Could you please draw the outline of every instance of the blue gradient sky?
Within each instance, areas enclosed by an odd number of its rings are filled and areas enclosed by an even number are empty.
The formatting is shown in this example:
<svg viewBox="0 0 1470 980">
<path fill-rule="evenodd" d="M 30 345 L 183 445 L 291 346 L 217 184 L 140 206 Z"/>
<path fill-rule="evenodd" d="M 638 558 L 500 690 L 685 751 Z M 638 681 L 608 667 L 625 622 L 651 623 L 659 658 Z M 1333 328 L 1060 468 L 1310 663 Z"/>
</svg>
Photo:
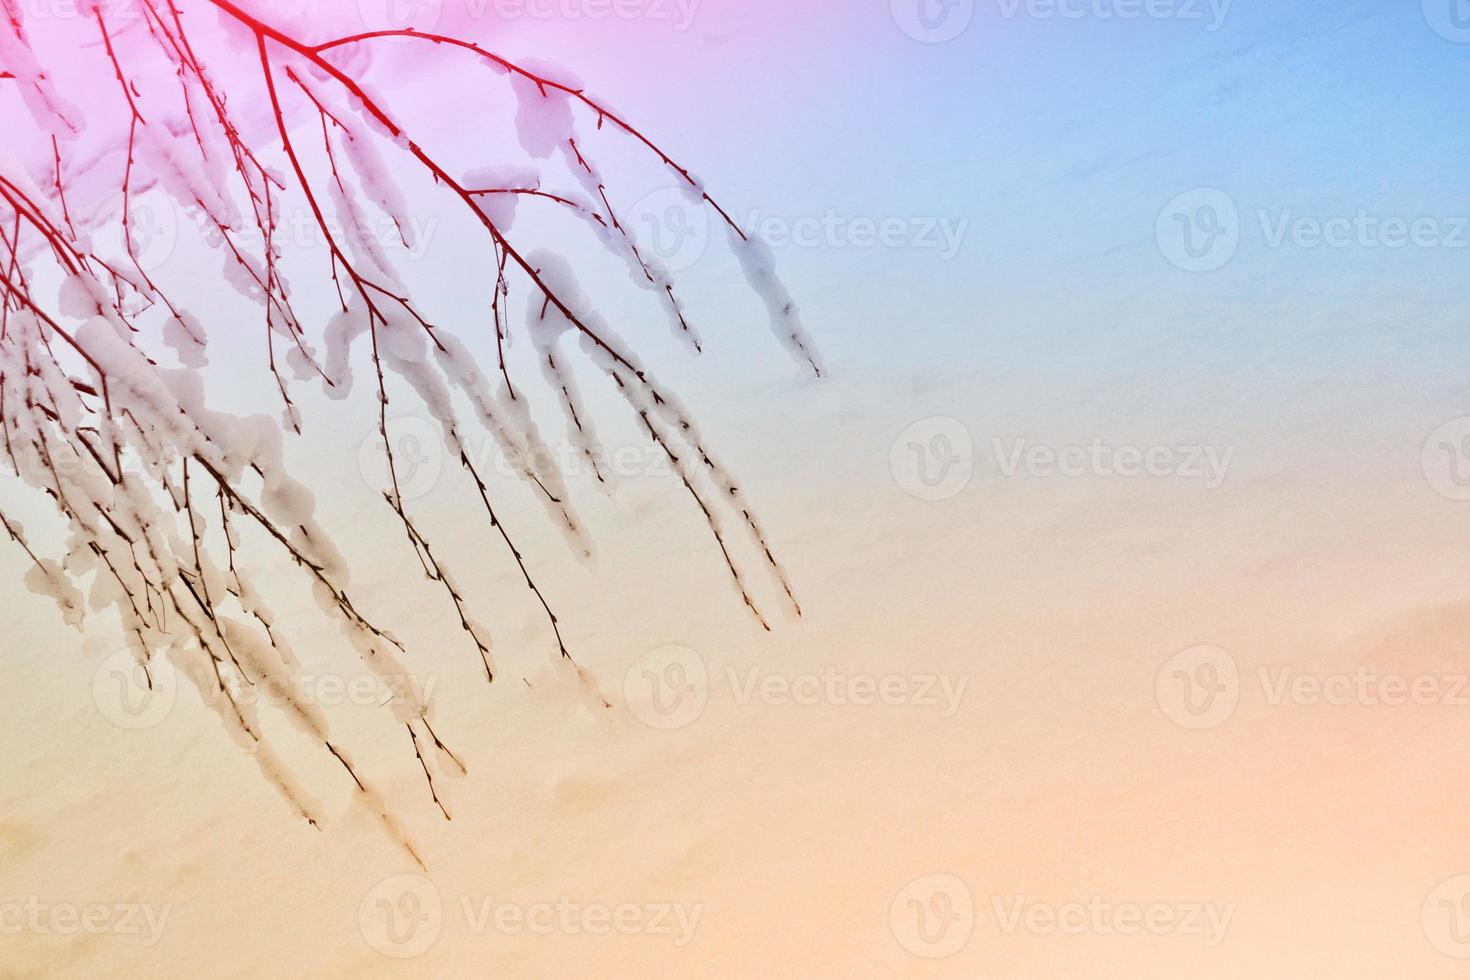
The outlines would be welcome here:
<svg viewBox="0 0 1470 980">
<path fill-rule="evenodd" d="M 1076 437 L 1136 430 L 1239 442 L 1241 473 L 1288 473 L 1301 480 L 1350 471 L 1417 487 L 1423 437 L 1464 407 L 1470 248 L 1271 247 L 1259 219 L 1354 217 L 1360 209 L 1377 218 L 1470 217 L 1470 144 L 1462 98 L 1470 48 L 1435 34 L 1418 4 L 1233 2 L 1215 32 L 1202 20 L 1039 19 L 1004 15 L 998 0 L 979 3 L 967 31 L 948 43 L 922 44 L 899 31 L 886 3 L 776 4 L 705 0 L 690 31 L 581 22 L 519 28 L 504 45 L 533 54 L 549 49 L 686 159 L 733 210 L 796 218 L 826 215 L 966 222 L 962 248 L 947 262 L 934 249 L 776 248 L 809 327 L 838 374 L 861 378 L 893 430 L 928 411 Z M 795 374 L 759 335 L 759 311 L 718 259 L 685 274 L 695 311 L 712 320 L 711 363 L 731 365 L 730 398 L 738 398 L 751 371 L 786 380 Z M 1233 258 L 1216 272 L 1186 272 L 1169 263 L 1155 236 L 1156 221 L 1172 197 L 1199 187 L 1223 189 L 1239 208 L 1241 239 Z"/>
<path fill-rule="evenodd" d="M 799 10 L 708 1 L 690 33 L 640 37 L 659 50 L 656 73 L 618 71 L 612 50 L 577 52 L 582 75 L 645 114 L 738 209 L 760 205 L 771 214 L 942 217 L 969 222 L 962 249 L 950 263 L 922 250 L 783 249 L 782 262 L 832 352 L 925 365 L 962 351 L 987 363 L 1025 367 L 1040 354 L 1055 369 L 1184 368 L 1201 361 L 1232 370 L 1286 357 L 1293 369 L 1350 358 L 1365 366 L 1397 352 L 1461 356 L 1466 249 L 1269 248 L 1256 212 L 1316 216 L 1445 217 L 1470 214 L 1462 90 L 1470 49 L 1433 33 L 1418 5 L 1233 3 L 1216 32 L 1200 21 L 1065 19 L 1006 18 L 995 0 L 980 5 L 967 32 L 946 44 L 918 44 L 896 29 L 885 3 L 837 4 Z M 1191 274 L 1170 266 L 1154 241 L 1154 222 L 1170 197 L 1196 187 L 1221 187 L 1239 205 L 1244 235 L 1236 258 L 1216 273 Z M 711 49 L 700 44 L 701 32 L 729 38 Z"/>
<path fill-rule="evenodd" d="M 801 446 L 831 439 L 817 405 L 864 403 L 869 423 L 842 436 L 845 454 L 883 453 L 894 433 L 925 413 L 951 414 L 985 433 L 997 426 L 1071 439 L 1192 437 L 1241 446 L 1237 473 L 1311 480 L 1348 473 L 1422 491 L 1421 450 L 1427 433 L 1465 409 L 1470 230 L 1458 229 L 1456 247 L 1273 246 L 1261 221 L 1431 218 L 1445 235 L 1470 214 L 1470 156 L 1461 85 L 1470 69 L 1470 46 L 1436 34 L 1419 4 L 1231 2 L 1217 31 L 1203 2 L 1199 19 L 1036 18 L 984 0 L 960 37 L 924 44 L 900 30 L 887 2 L 790 4 L 703 0 L 688 31 L 666 23 L 573 20 L 458 25 L 515 57 L 554 58 L 696 171 L 732 213 L 789 223 L 826 218 L 942 222 L 965 231 L 955 254 L 919 247 L 775 246 L 781 269 L 834 373 L 833 392 L 788 406 Z M 763 331 L 761 310 L 718 240 L 679 278 L 709 355 L 692 364 L 662 335 L 643 346 L 657 370 L 683 392 L 720 392 L 715 418 L 759 390 L 789 394 L 798 371 Z M 1239 210 L 1240 245 L 1215 271 L 1189 272 L 1171 263 L 1155 233 L 1162 212 L 1176 196 L 1202 187 L 1222 190 Z M 612 323 L 631 338 L 645 329 L 616 272 L 602 291 Z M 623 202 L 669 184 L 646 166 L 627 169 Z M 626 142 L 605 133 L 596 145 L 614 159 Z M 452 147 L 465 122 L 456 115 L 441 134 Z M 464 266 L 457 258 L 433 266 L 452 280 Z"/>
</svg>

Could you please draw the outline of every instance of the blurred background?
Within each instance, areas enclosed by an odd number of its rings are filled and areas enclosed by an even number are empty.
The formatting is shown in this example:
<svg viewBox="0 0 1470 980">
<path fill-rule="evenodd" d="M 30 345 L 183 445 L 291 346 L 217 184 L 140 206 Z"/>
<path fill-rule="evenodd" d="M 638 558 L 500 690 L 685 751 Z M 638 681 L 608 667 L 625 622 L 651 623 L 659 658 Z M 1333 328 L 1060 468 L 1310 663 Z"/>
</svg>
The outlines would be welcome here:
<svg viewBox="0 0 1470 980">
<path fill-rule="evenodd" d="M 607 494 L 568 444 L 545 385 L 537 397 L 595 553 L 578 558 L 486 437 L 480 441 L 519 544 L 591 686 L 566 678 L 542 613 L 407 391 L 390 407 L 411 501 L 496 641 L 494 685 L 383 504 L 371 386 L 340 402 L 304 395 L 308 432 L 287 451 L 329 526 L 352 545 L 355 596 L 404 640 L 441 734 L 470 772 L 439 781 L 443 821 L 378 687 L 287 565 L 265 566 L 311 691 L 425 859 L 419 870 L 359 805 L 338 765 L 266 707 L 266 728 L 332 817 L 319 831 L 295 818 L 187 682 L 139 690 L 114 623 L 95 616 L 79 635 L 21 586 L 25 556 L 1 549 L 7 749 L 0 760 L 0 977 L 323 976 L 745 975 L 1010 977 L 1460 977 L 1470 956 L 1470 812 L 1462 790 L 1470 712 L 1470 342 L 1470 143 L 1461 96 L 1470 70 L 1470 22 L 1460 4 L 1225 0 L 426 0 L 344 2 L 317 15 L 348 32 L 406 25 L 473 37 L 509 56 L 562 65 L 696 173 L 742 228 L 768 241 L 828 371 L 814 380 L 773 339 L 720 229 L 618 133 L 589 131 L 638 238 L 675 273 L 705 353 L 691 358 L 622 268 L 574 242 L 576 228 L 522 206 L 516 233 L 564 246 L 609 323 L 684 400 L 754 506 L 804 608 L 796 618 L 769 577 L 753 576 L 769 634 L 744 609 L 700 513 L 596 367 L 568 352 L 617 478 Z M 375 56 L 375 88 L 465 169 L 515 155 L 515 106 L 491 72 L 402 43 Z M 490 361 L 488 250 L 401 159 L 391 158 L 424 224 L 406 267 L 440 318 Z M 153 200 L 147 252 L 202 307 L 224 291 L 187 216 Z M 259 343 L 225 326 L 211 336 L 213 398 L 260 408 Z M 523 338 L 512 359 L 532 389 L 542 382 Z"/>
</svg>

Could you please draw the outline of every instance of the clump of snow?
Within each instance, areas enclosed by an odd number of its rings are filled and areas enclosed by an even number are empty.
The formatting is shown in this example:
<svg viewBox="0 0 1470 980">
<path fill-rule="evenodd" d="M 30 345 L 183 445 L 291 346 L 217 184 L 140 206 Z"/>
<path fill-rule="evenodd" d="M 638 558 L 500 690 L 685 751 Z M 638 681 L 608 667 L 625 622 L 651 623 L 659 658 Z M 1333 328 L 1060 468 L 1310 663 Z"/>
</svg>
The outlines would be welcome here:
<svg viewBox="0 0 1470 980">
<path fill-rule="evenodd" d="M 538 159 L 548 159 L 557 148 L 574 135 L 574 121 L 570 98 L 565 92 L 539 84 L 516 74 L 511 81 L 511 87 L 517 101 L 516 120 L 517 134 L 522 148 L 531 156 Z"/>
<path fill-rule="evenodd" d="M 512 165 L 478 167 L 466 173 L 462 182 L 465 187 L 475 191 L 494 191 L 532 190 L 539 189 L 539 173 L 533 168 Z M 483 215 L 503 232 L 511 231 L 522 195 L 514 193 L 483 193 L 475 195 L 475 204 Z"/>
<path fill-rule="evenodd" d="M 742 236 L 733 229 L 728 228 L 728 239 L 749 285 L 762 299 L 767 307 L 771 328 L 776 337 L 795 357 L 806 362 L 815 373 L 821 374 L 821 367 L 815 353 L 815 348 L 803 327 L 799 311 L 787 288 L 776 274 L 775 257 L 768 244 L 755 235 Z"/>
<path fill-rule="evenodd" d="M 196 368 L 204 367 L 207 363 L 206 348 L 206 340 L 203 329 L 194 315 L 186 311 L 182 311 L 178 316 L 171 316 L 165 321 L 163 329 L 163 339 L 168 346 L 175 351 L 181 363 L 187 367 Z"/>
</svg>

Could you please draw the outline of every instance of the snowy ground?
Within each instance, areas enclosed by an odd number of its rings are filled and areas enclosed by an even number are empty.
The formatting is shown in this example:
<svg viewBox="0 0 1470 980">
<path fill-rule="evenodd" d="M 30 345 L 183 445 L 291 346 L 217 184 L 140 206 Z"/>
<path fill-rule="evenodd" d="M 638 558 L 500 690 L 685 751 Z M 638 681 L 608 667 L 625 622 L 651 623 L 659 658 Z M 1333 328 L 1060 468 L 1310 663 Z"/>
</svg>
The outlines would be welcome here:
<svg viewBox="0 0 1470 980">
<path fill-rule="evenodd" d="M 960 395 L 935 378 L 917 403 L 877 379 L 838 373 L 825 387 L 790 383 L 741 423 L 720 422 L 800 587 L 808 617 L 762 636 L 743 615 L 684 505 L 657 476 L 634 481 L 605 515 L 596 573 L 556 559 L 573 647 L 614 708 L 592 705 L 546 665 L 546 637 L 530 608 L 513 625 L 496 616 L 501 679 L 487 689 L 455 632 L 424 625 L 420 680 L 433 679 L 441 734 L 470 765 L 469 777 L 443 784 L 453 823 L 438 818 L 404 745 L 371 705 L 334 707 L 335 730 L 385 789 L 429 865 L 421 874 L 369 816 L 352 809 L 342 773 L 281 725 L 282 747 L 334 814 L 320 833 L 297 821 L 188 690 L 154 728 L 120 732 L 91 684 L 105 646 L 84 656 L 41 601 L 19 595 L 5 606 L 5 634 L 19 656 L 0 704 L 13 738 L 3 760 L 4 899 L 37 897 L 46 928 L 5 936 L 4 976 L 268 976 L 286 962 L 313 976 L 446 976 L 484 968 L 515 975 L 748 975 L 779 971 L 821 976 L 1167 977 L 1457 975 L 1455 936 L 1435 888 L 1470 867 L 1460 781 L 1466 692 L 1455 689 L 1469 616 L 1452 573 L 1465 569 L 1455 506 L 1430 503 L 1415 446 L 1402 453 L 1397 475 L 1359 495 L 1322 496 L 1332 481 L 1278 480 L 1246 431 L 1234 480 L 1215 492 L 1177 480 L 1003 478 L 988 460 L 965 491 L 947 502 L 915 500 L 890 473 L 889 444 L 906 422 L 943 404 L 980 419 L 1021 394 Z M 1214 713 L 1189 714 L 1170 658 L 1201 643 L 1228 650 L 1240 676 Z M 66 934 L 65 905 L 144 906 L 103 935 Z M 466 541 L 478 596 L 519 595 L 507 570 Z M 395 614 L 435 599 L 403 579 L 369 588 L 370 602 Z M 1282 687 L 1283 678 L 1359 677 L 1374 697 Z M 328 636 L 312 656 L 350 679 L 351 656 Z M 787 414 L 808 416 L 801 438 L 769 441 Z M 651 694 L 646 668 L 687 670 Z M 1391 678 L 1431 685 L 1406 700 Z"/>
</svg>

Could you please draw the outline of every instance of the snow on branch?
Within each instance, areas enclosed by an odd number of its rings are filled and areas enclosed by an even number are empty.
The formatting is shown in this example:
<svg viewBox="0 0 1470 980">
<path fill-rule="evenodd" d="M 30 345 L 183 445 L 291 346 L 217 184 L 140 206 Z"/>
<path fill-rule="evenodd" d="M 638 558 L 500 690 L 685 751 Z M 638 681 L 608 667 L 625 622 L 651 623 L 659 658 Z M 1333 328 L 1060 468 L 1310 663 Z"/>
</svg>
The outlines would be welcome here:
<svg viewBox="0 0 1470 980">
<path fill-rule="evenodd" d="M 304 433 L 293 385 L 311 382 L 340 398 L 352 387 L 349 349 L 367 344 L 387 476 L 381 497 L 489 680 L 497 676 L 490 633 L 406 501 L 387 428 L 390 398 L 413 397 L 474 482 L 473 505 L 543 613 L 558 657 L 581 678 L 546 589 L 535 580 L 466 444 L 471 426 L 487 432 L 516 459 L 534 459 L 541 440 L 504 353 L 512 333 L 526 333 L 579 448 L 596 467 L 595 429 L 572 377 L 576 357 L 600 371 L 676 474 L 705 521 L 734 591 L 760 625 L 770 629 L 753 581 L 768 574 L 798 616 L 796 596 L 759 520 L 682 405 L 618 338 L 561 253 L 531 249 L 511 236 L 517 207 L 567 210 L 661 302 L 674 333 L 696 354 L 703 349 L 669 274 L 623 222 L 581 127 L 619 134 L 676 177 L 690 199 L 722 219 L 746 277 L 767 306 L 776 336 L 816 375 L 821 368 L 765 245 L 748 237 L 687 168 L 559 70 L 516 63 L 468 40 L 406 31 L 378 31 L 322 40 L 231 0 L 138 0 L 125 19 L 98 0 L 82 0 L 66 23 L 33 24 L 22 0 L 0 0 L 0 104 L 24 107 L 8 125 L 45 149 L 22 159 L 0 149 L 0 457 L 16 480 L 48 499 L 68 528 L 63 556 L 38 555 L 18 521 L 0 512 L 0 526 L 31 567 L 25 584 L 56 602 L 67 622 L 80 627 L 87 612 L 113 611 L 148 677 L 161 653 L 200 693 L 298 815 L 318 826 L 322 810 L 267 745 L 253 700 L 236 696 L 242 685 L 283 685 L 301 666 L 239 551 L 247 535 L 289 561 L 370 670 L 399 690 L 390 710 L 405 729 L 434 805 L 448 818 L 434 774 L 465 768 L 431 727 L 431 704 L 416 687 L 403 688 L 405 646 L 349 594 L 349 562 L 318 518 L 313 491 L 286 471 L 284 441 Z M 454 174 L 404 114 L 371 86 L 371 47 L 390 39 L 417 41 L 444 71 L 465 60 L 486 64 L 510 83 L 518 141 L 531 158 L 562 157 L 581 189 L 558 194 L 542 189 L 536 170 L 489 161 L 466 174 Z M 257 308 L 262 368 L 272 379 L 279 415 L 237 416 L 211 408 L 201 373 L 217 325 L 208 311 L 190 311 L 140 255 L 140 199 L 161 193 L 200 218 L 230 286 Z M 495 337 L 496 364 L 480 365 L 459 335 L 429 319 L 396 267 L 392 249 L 363 231 L 371 214 L 386 218 L 403 247 L 414 246 L 408 193 L 394 174 L 418 170 L 438 197 L 416 205 L 456 210 L 473 220 L 494 276 L 493 298 L 480 329 Z M 314 325 L 290 285 L 283 215 L 288 202 L 305 203 L 336 314 Z M 321 708 L 291 699 L 282 711 L 336 761 L 362 800 L 416 861 L 418 856 L 365 772 L 333 738 Z M 575 541 L 582 535 L 559 477 L 526 464 L 522 472 L 555 522 Z M 750 538 L 764 568 L 743 568 L 729 545 L 736 534 Z M 517 328 L 506 300 L 523 290 L 532 315 Z M 171 347 L 180 367 L 165 368 L 150 346 Z"/>
</svg>

